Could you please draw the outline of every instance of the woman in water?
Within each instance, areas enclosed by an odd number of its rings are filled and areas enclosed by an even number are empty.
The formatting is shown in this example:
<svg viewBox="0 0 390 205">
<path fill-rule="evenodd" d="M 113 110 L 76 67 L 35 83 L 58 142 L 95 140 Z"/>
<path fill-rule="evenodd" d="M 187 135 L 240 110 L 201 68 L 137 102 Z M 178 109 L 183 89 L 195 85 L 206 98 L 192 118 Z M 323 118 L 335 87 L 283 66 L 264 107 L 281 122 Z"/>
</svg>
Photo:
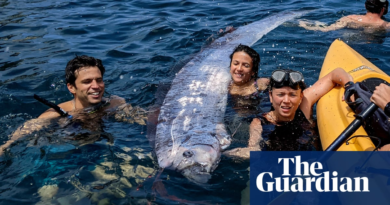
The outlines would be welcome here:
<svg viewBox="0 0 390 205">
<path fill-rule="evenodd" d="M 235 49 L 230 56 L 231 61 L 230 64 L 230 72 L 232 80 L 229 86 L 229 93 L 232 100 L 234 104 L 233 108 L 241 110 L 245 109 L 252 110 L 256 110 L 261 98 L 261 93 L 266 89 L 270 79 L 264 78 L 257 78 L 260 61 L 260 57 L 258 53 L 254 50 L 248 46 L 244 45 L 238 45 Z"/>
<path fill-rule="evenodd" d="M 247 45 L 238 45 L 230 55 L 231 60 L 230 65 L 231 82 L 229 85 L 229 91 L 228 108 L 225 117 L 227 126 L 230 130 L 234 137 L 233 140 L 240 143 L 240 147 L 248 141 L 249 129 L 249 125 L 253 118 L 261 112 L 260 107 L 260 100 L 266 96 L 263 91 L 267 88 L 269 81 L 267 78 L 257 78 L 260 61 L 260 57 L 258 53 Z"/>
<path fill-rule="evenodd" d="M 272 74 L 270 82 L 270 88 L 269 95 L 272 106 L 271 111 L 262 115 L 260 118 L 255 118 L 252 122 L 250 128 L 249 146 L 245 148 L 238 148 L 231 150 L 225 152 L 225 155 L 245 158 L 249 158 L 249 151 L 262 149 L 271 150 L 313 150 L 312 146 L 308 146 L 309 139 L 301 136 L 308 127 L 313 127 L 312 110 L 313 105 L 324 95 L 337 85 L 344 86 L 354 79 L 347 73 L 342 68 L 337 68 L 317 81 L 313 86 L 306 88 L 304 81 L 303 75 L 299 72 L 291 70 L 275 70 Z M 275 128 L 269 133 L 263 133 L 263 126 L 270 126 Z"/>
</svg>

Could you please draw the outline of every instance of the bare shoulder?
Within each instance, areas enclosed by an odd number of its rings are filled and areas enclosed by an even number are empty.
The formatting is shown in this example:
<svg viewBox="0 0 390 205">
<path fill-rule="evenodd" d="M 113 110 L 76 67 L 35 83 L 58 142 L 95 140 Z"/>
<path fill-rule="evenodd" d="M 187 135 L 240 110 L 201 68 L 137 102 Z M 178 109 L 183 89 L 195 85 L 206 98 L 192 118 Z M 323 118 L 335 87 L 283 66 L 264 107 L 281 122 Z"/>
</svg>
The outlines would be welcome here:
<svg viewBox="0 0 390 205">
<path fill-rule="evenodd" d="M 55 110 L 51 108 L 47 110 L 38 117 L 39 118 L 55 118 L 60 116 L 60 114 L 55 111 Z M 67 102 L 62 103 L 58 105 L 58 106 L 64 110 L 64 111 L 69 112 L 73 110 L 72 102 L 71 101 L 67 101 Z"/>
<path fill-rule="evenodd" d="M 60 114 L 55 111 L 55 110 L 51 108 L 47 110 L 38 117 L 39 118 L 55 118 L 60 116 Z"/>
<path fill-rule="evenodd" d="M 269 78 L 258 78 L 257 80 L 258 84 L 259 82 L 266 83 L 268 84 L 270 80 Z"/>
<path fill-rule="evenodd" d="M 259 84 L 259 88 L 265 88 L 261 90 L 263 90 L 266 89 L 269 84 L 270 80 L 269 78 L 258 78 L 257 81 L 258 86 Z"/>
<path fill-rule="evenodd" d="M 113 96 L 110 96 L 110 104 L 108 108 L 111 108 L 119 106 L 126 103 L 125 99 L 121 97 L 115 95 L 111 95 Z"/>
<path fill-rule="evenodd" d="M 360 20 L 364 17 L 360 15 L 347 15 L 349 16 L 345 16 L 339 19 L 339 21 L 351 22 L 352 21 L 360 21 L 358 20 L 362 21 Z"/>
</svg>

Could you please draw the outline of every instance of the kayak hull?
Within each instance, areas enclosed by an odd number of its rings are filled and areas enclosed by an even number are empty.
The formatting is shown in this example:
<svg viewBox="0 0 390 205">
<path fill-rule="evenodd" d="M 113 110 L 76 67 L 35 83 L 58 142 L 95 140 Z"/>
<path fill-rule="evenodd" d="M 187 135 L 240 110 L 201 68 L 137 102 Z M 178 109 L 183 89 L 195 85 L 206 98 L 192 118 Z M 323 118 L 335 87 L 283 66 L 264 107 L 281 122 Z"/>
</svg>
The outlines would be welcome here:
<svg viewBox="0 0 390 205">
<path fill-rule="evenodd" d="M 342 99 L 345 89 L 339 86 L 330 91 L 320 99 L 317 105 L 317 119 L 321 142 L 324 151 L 333 141 L 334 141 L 355 118 L 355 114 Z M 354 77 L 354 82 L 360 82 L 369 78 L 378 78 L 388 82 L 390 82 L 390 77 L 385 73 L 361 55 L 354 50 L 341 40 L 335 40 L 330 47 L 325 58 L 320 74 L 319 78 L 323 77 L 339 66 Z M 358 137 L 350 140 L 348 145 L 344 143 L 337 151 L 370 151 L 375 149 L 375 146 L 368 137 Z M 363 135 L 367 136 L 367 134 L 361 126 L 352 136 Z"/>
</svg>

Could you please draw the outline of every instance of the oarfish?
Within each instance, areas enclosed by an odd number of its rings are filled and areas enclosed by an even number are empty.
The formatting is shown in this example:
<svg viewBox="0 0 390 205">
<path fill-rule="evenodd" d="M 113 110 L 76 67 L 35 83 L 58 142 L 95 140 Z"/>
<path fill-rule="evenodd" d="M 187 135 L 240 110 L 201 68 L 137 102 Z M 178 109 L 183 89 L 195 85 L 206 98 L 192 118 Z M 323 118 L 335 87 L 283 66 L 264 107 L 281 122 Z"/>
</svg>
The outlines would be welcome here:
<svg viewBox="0 0 390 205">
<path fill-rule="evenodd" d="M 240 27 L 231 33 L 217 39 L 198 54 L 179 71 L 172 83 L 171 87 L 166 96 L 160 110 L 155 139 L 155 150 L 160 167 L 178 171 L 188 178 L 194 181 L 203 183 L 208 181 L 211 172 L 217 167 L 220 160 L 221 151 L 225 149 L 230 145 L 231 139 L 225 128 L 223 121 L 227 102 L 228 85 L 231 78 L 229 71 L 230 60 L 229 56 L 235 47 L 240 44 L 251 46 L 266 34 L 285 22 L 307 13 L 307 11 L 299 12 L 285 12 L 270 16 L 263 19 L 244 26 Z"/>
</svg>

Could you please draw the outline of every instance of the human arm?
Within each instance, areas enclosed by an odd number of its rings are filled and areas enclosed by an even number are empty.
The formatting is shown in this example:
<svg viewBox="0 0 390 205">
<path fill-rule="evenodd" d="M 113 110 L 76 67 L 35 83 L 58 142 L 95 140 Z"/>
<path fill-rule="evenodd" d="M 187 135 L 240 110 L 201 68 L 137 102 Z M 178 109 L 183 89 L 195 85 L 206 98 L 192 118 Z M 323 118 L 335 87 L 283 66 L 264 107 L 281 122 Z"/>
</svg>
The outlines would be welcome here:
<svg viewBox="0 0 390 205">
<path fill-rule="evenodd" d="M 118 121 L 132 123 L 137 123 L 141 125 L 146 125 L 147 116 L 147 112 L 143 109 L 137 106 L 133 107 L 131 104 L 127 103 L 126 102 L 123 98 L 116 96 L 111 96 L 110 103 L 109 107 L 106 109 L 109 109 L 109 113 L 113 114 L 116 120 Z"/>
<path fill-rule="evenodd" d="M 257 118 L 255 118 L 250 125 L 250 134 L 248 142 L 248 147 L 242 148 L 237 148 L 223 152 L 224 155 L 228 157 L 238 158 L 245 159 L 249 159 L 250 155 L 250 151 L 260 151 L 260 143 L 262 139 L 262 133 L 263 129 L 262 128 L 261 121 Z"/>
<path fill-rule="evenodd" d="M 14 131 L 11 136 L 10 139 L 0 146 L 0 156 L 2 156 L 5 150 L 9 147 L 15 142 L 29 136 L 37 131 L 38 131 L 50 125 L 52 121 L 50 120 L 52 119 L 32 119 L 25 122 Z"/>
<path fill-rule="evenodd" d="M 259 91 L 260 90 L 266 90 L 269 84 L 270 80 L 269 78 L 259 78 L 258 80 L 257 78 L 257 83 Z"/>
<path fill-rule="evenodd" d="M 381 109 L 384 110 L 384 109 L 389 102 L 390 104 L 390 86 L 382 83 L 378 86 L 377 85 L 373 93 L 373 94 L 370 99 L 373 102 Z M 390 151 L 390 144 L 386 144 L 377 151 Z"/>
<path fill-rule="evenodd" d="M 348 82 L 353 80 L 352 76 L 346 72 L 341 68 L 337 68 L 332 71 L 320 79 L 312 86 L 308 88 L 303 91 L 303 97 L 302 101 L 300 105 L 300 108 L 305 115 L 306 119 L 310 119 L 312 114 L 312 107 L 321 97 L 327 93 L 337 85 L 339 85 L 343 86 Z"/>
<path fill-rule="evenodd" d="M 390 151 L 390 144 L 387 144 L 378 149 L 378 151 Z"/>
<path fill-rule="evenodd" d="M 117 121 L 127 122 L 129 123 L 133 123 L 135 122 L 141 125 L 146 125 L 147 116 L 147 112 L 143 109 L 137 106 L 135 107 L 131 106 L 131 104 L 127 104 L 127 103 L 117 107 L 116 111 L 115 109 L 115 114 L 114 116 Z"/>
<path fill-rule="evenodd" d="M 347 26 L 349 21 L 349 17 L 342 17 L 334 23 L 328 26 L 325 24 L 321 22 L 315 22 L 315 24 L 311 26 L 308 24 L 311 24 L 307 21 L 302 21 L 304 20 L 299 21 L 299 26 L 304 28 L 307 30 L 319 31 L 326 32 L 341 29 Z"/>
<path fill-rule="evenodd" d="M 383 110 L 384 110 L 385 106 L 390 102 L 390 86 L 382 83 L 378 86 L 377 85 L 370 100 L 376 104 L 377 106 Z"/>
</svg>

